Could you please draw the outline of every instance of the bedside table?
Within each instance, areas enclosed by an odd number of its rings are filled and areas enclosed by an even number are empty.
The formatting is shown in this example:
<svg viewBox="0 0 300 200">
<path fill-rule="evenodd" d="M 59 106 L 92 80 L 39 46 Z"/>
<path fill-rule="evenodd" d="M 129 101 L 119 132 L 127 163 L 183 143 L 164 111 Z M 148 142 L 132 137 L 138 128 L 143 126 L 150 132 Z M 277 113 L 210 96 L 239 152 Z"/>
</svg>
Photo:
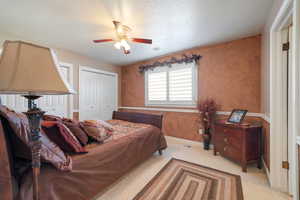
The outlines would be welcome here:
<svg viewBox="0 0 300 200">
<path fill-rule="evenodd" d="M 257 167 L 261 170 L 262 142 L 262 125 L 257 123 L 257 124 L 253 123 L 246 125 L 233 124 L 229 124 L 224 121 L 217 121 L 215 124 L 213 135 L 212 135 L 214 147 L 214 155 L 217 155 L 217 152 L 222 156 L 238 163 L 242 166 L 242 171 L 247 173 L 247 165 L 251 163 L 257 163 Z"/>
</svg>

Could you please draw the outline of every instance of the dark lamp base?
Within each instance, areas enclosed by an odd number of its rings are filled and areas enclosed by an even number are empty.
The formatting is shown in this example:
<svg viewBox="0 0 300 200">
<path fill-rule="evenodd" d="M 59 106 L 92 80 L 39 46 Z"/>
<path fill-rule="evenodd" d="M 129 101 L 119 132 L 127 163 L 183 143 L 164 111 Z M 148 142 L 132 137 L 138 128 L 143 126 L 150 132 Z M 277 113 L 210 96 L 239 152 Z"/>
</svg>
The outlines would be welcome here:
<svg viewBox="0 0 300 200">
<path fill-rule="evenodd" d="M 32 158 L 33 180 L 33 198 L 34 200 L 38 200 L 39 199 L 38 184 L 38 179 L 40 172 L 40 153 L 41 145 L 40 138 L 41 120 L 45 112 L 44 112 L 35 106 L 37 105 L 33 101 L 41 97 L 39 96 L 23 96 L 28 99 L 28 111 L 24 113 L 27 117 L 29 122 L 30 132 L 31 132 L 30 137 L 31 150 Z"/>
</svg>

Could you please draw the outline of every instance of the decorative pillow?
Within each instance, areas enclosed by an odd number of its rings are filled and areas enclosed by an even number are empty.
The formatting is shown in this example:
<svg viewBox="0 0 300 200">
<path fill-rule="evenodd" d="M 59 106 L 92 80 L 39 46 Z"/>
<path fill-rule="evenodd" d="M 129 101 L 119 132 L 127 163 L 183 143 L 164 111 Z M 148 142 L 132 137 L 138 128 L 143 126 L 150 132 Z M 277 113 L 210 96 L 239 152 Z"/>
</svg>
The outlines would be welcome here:
<svg viewBox="0 0 300 200">
<path fill-rule="evenodd" d="M 27 117 L 22 113 L 17 113 L 13 111 L 2 105 L 0 105 L 0 115 L 7 120 L 9 124 L 13 131 L 14 136 L 16 136 L 16 140 L 12 140 L 12 144 L 15 149 L 15 156 L 31 160 L 31 154 L 30 143 L 29 139 L 30 135 L 29 123 Z M 58 169 L 64 171 L 72 171 L 72 158 L 67 155 L 65 155 L 63 151 L 54 143 L 41 131 L 40 137 L 41 145 L 41 160 L 48 162 L 54 165 Z M 24 148 L 23 150 L 18 149 L 21 143 Z M 27 154 L 23 152 L 28 152 Z"/>
<path fill-rule="evenodd" d="M 88 123 L 89 123 L 96 126 L 102 126 L 108 130 L 111 131 L 113 131 L 113 126 L 110 124 L 102 120 L 86 120 L 83 122 Z"/>
<path fill-rule="evenodd" d="M 68 119 L 68 120 L 63 119 L 63 124 L 69 128 L 69 129 L 79 141 L 83 146 L 87 145 L 88 141 L 88 137 L 84 130 L 82 125 L 79 122 L 71 120 Z"/>
<path fill-rule="evenodd" d="M 90 122 L 84 122 L 82 123 L 85 131 L 88 135 L 89 136 L 98 142 L 102 143 L 112 135 L 112 132 L 108 130 L 103 126 L 98 124 L 97 125 L 89 123 Z"/>
<path fill-rule="evenodd" d="M 56 121 L 45 121 L 42 123 L 42 127 L 47 136 L 63 150 L 64 152 L 69 153 L 87 153 L 87 152 L 81 145 L 77 139 L 72 133 L 63 123 Z"/>
<path fill-rule="evenodd" d="M 44 115 L 43 118 L 44 121 L 62 121 L 62 118 L 57 116 L 51 115 Z"/>
<path fill-rule="evenodd" d="M 77 121 L 69 118 L 64 118 L 63 116 L 62 121 L 65 122 L 75 122 Z"/>
</svg>

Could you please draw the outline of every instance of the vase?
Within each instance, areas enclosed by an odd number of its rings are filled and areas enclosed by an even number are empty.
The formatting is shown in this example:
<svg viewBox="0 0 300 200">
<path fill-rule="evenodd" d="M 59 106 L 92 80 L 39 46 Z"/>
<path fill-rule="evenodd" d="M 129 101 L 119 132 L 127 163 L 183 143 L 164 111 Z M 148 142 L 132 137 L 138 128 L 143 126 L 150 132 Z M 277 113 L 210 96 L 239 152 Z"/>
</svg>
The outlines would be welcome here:
<svg viewBox="0 0 300 200">
<path fill-rule="evenodd" d="M 204 150 L 209 150 L 210 149 L 210 145 L 211 135 L 210 136 L 209 131 L 205 131 L 205 134 L 203 134 L 203 140 L 204 146 Z"/>
</svg>

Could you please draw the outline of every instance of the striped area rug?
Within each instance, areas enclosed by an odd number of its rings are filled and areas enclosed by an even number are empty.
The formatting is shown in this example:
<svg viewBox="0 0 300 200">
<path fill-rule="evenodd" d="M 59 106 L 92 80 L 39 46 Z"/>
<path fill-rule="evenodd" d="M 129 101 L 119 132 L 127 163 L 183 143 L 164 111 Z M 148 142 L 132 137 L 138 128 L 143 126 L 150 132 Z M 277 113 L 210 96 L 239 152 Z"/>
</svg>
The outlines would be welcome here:
<svg viewBox="0 0 300 200">
<path fill-rule="evenodd" d="M 144 188 L 133 200 L 243 200 L 242 186 L 240 176 L 210 168 L 180 160 L 172 158 L 168 163 Z"/>
</svg>

